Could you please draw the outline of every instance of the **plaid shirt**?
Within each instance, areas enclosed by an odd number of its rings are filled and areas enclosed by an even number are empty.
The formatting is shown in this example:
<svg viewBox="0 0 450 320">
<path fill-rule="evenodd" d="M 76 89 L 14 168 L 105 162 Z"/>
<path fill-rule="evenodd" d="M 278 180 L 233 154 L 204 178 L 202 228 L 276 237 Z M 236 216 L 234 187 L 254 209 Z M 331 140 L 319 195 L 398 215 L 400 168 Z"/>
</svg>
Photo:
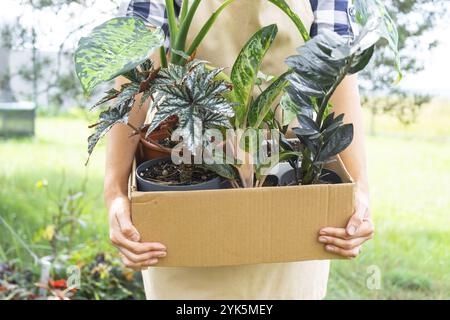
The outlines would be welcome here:
<svg viewBox="0 0 450 320">
<path fill-rule="evenodd" d="M 310 30 L 310 35 L 313 37 L 325 29 L 331 30 L 342 36 L 353 38 L 356 32 L 355 23 L 354 12 L 351 0 L 309 0 L 314 14 L 314 20 Z M 151 25 L 162 28 L 166 36 L 165 46 L 169 47 L 169 31 L 165 6 L 165 0 L 129 0 L 122 3 L 121 13 L 122 15 L 139 17 L 145 20 Z M 176 14 L 179 14 L 181 6 L 182 0 L 174 0 Z"/>
</svg>

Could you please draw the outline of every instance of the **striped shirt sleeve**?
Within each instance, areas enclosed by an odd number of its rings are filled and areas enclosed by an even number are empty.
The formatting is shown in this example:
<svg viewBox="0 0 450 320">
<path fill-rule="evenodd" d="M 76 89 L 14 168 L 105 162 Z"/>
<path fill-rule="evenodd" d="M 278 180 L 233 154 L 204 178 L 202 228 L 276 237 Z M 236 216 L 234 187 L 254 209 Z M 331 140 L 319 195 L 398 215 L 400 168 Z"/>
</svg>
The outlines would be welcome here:
<svg viewBox="0 0 450 320">
<path fill-rule="evenodd" d="M 165 43 L 165 47 L 169 48 L 170 38 L 167 16 L 165 8 L 165 0 L 129 0 L 127 6 L 125 15 L 128 16 L 138 17 L 142 19 L 152 26 L 161 28 L 166 36 Z M 176 15 L 180 14 L 182 0 L 174 0 L 174 6 Z"/>
<path fill-rule="evenodd" d="M 314 20 L 310 30 L 311 37 L 315 36 L 325 29 L 333 31 L 342 36 L 352 38 L 354 37 L 357 31 L 355 25 L 355 15 L 353 6 L 351 0 L 310 0 L 311 7 L 314 14 Z"/>
</svg>

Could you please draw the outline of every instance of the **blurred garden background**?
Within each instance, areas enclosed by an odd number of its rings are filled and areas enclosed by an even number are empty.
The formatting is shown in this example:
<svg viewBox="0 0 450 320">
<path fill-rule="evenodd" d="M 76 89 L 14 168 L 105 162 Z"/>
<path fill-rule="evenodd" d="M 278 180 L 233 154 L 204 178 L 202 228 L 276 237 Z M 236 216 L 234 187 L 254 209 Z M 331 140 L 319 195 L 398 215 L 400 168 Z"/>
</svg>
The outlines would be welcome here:
<svg viewBox="0 0 450 320">
<path fill-rule="evenodd" d="M 95 26 L 116 14 L 122 1 L 64 0 L 6 0 L 1 2 L 5 9 L 0 16 L 0 299 L 72 298 L 77 299 L 144 299 L 140 275 L 122 267 L 114 249 L 109 245 L 107 220 L 103 200 L 104 144 L 98 148 L 86 167 L 88 126 L 97 116 L 89 111 L 90 101 L 85 99 L 74 75 L 72 61 L 73 50 L 79 38 Z M 387 5 L 399 25 L 401 51 L 404 79 L 400 85 L 388 90 L 392 77 L 385 65 L 391 63 L 391 57 L 381 49 L 368 72 L 360 76 L 368 144 L 369 171 L 372 191 L 372 211 L 376 226 L 376 237 L 364 247 L 363 253 L 355 261 L 333 261 L 327 299 L 450 299 L 450 84 L 448 80 L 450 43 L 446 33 L 449 29 L 449 6 L 445 1 L 389 0 Z M 76 290 L 70 290 L 73 284 L 80 284 Z"/>
</svg>

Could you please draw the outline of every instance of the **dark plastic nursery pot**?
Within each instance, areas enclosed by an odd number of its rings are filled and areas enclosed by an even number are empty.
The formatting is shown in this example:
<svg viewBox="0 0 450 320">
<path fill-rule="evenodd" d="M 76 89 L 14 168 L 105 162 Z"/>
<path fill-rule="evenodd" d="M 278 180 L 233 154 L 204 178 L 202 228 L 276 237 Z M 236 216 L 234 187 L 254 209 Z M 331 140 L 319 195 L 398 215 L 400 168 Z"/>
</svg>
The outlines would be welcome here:
<svg viewBox="0 0 450 320">
<path fill-rule="evenodd" d="M 320 178 L 321 181 L 327 182 L 331 184 L 339 184 L 343 182 L 341 178 L 334 171 L 327 169 L 323 169 Z M 284 186 L 291 185 L 293 181 L 294 183 L 295 177 L 294 170 L 292 169 L 286 172 L 279 177 L 279 179 L 278 183 L 280 186 Z"/>
<path fill-rule="evenodd" d="M 214 178 L 206 182 L 201 183 L 193 185 L 175 185 L 169 186 L 152 182 L 142 178 L 140 174 L 148 168 L 160 163 L 165 162 L 170 162 L 172 158 L 168 157 L 157 159 L 147 161 L 138 166 L 136 170 L 136 179 L 137 187 L 138 191 L 146 192 L 165 191 L 183 191 L 206 190 L 210 190 L 219 189 L 223 188 L 222 179 L 219 177 Z"/>
</svg>

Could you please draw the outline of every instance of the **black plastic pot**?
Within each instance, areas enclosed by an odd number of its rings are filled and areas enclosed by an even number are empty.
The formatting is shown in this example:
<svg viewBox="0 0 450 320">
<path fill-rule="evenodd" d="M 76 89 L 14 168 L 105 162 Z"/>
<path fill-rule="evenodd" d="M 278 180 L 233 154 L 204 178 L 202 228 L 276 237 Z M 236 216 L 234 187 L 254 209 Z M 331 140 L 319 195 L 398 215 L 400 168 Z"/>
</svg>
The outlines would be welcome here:
<svg viewBox="0 0 450 320">
<path fill-rule="evenodd" d="M 326 169 L 323 169 L 320 178 L 321 181 L 332 184 L 337 184 L 342 183 L 342 180 L 334 171 Z M 295 176 L 293 168 L 280 176 L 279 179 L 278 183 L 280 186 L 284 186 L 291 185 L 295 180 Z"/>
<path fill-rule="evenodd" d="M 193 185 L 175 185 L 171 186 L 165 185 L 160 184 L 143 179 L 139 174 L 144 171 L 148 168 L 160 163 L 165 162 L 170 162 L 172 158 L 168 157 L 169 158 L 163 158 L 151 160 L 145 162 L 138 166 L 136 170 L 136 179 L 138 191 L 148 192 L 157 191 L 183 191 L 202 190 L 206 190 L 221 189 L 221 185 L 222 181 L 220 177 L 215 178 L 206 182 Z"/>
</svg>

